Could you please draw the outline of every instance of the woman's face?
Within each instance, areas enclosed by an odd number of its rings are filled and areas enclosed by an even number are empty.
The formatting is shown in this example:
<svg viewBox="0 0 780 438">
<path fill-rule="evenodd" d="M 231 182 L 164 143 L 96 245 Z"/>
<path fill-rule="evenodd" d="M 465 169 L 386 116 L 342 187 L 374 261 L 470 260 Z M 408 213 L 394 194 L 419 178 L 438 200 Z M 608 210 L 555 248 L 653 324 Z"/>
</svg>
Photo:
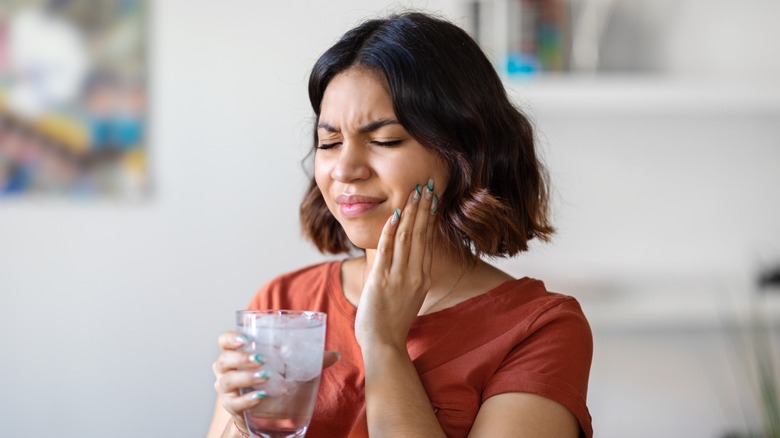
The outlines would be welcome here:
<svg viewBox="0 0 780 438">
<path fill-rule="evenodd" d="M 330 211 L 342 226 L 352 243 L 363 249 L 375 249 L 383 226 L 396 207 L 403 210 L 409 196 L 417 184 L 424 185 L 430 177 L 434 182 L 434 192 L 441 198 L 448 181 L 446 166 L 437 153 L 416 141 L 397 120 L 389 93 L 377 74 L 365 69 L 351 68 L 333 77 L 324 93 L 318 125 L 318 148 L 315 155 L 315 179 Z"/>
</svg>

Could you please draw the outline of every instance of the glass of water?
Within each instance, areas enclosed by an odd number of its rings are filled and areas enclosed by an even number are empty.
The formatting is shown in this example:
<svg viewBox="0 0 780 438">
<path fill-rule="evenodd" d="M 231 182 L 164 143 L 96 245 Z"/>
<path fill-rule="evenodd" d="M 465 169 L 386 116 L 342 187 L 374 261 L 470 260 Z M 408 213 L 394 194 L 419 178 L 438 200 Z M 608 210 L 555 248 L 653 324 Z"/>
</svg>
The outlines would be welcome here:
<svg viewBox="0 0 780 438">
<path fill-rule="evenodd" d="M 242 394 L 262 390 L 266 392 L 266 397 L 254 408 L 244 412 L 246 424 L 255 438 L 283 438 L 304 437 L 312 415 L 319 386 L 322 367 L 326 326 L 326 314 L 321 312 L 282 310 L 268 310 L 250 311 L 236 311 L 237 331 L 249 339 L 242 351 L 259 354 L 265 362 L 263 369 L 269 373 L 269 380 L 261 385 L 241 389 Z"/>
</svg>

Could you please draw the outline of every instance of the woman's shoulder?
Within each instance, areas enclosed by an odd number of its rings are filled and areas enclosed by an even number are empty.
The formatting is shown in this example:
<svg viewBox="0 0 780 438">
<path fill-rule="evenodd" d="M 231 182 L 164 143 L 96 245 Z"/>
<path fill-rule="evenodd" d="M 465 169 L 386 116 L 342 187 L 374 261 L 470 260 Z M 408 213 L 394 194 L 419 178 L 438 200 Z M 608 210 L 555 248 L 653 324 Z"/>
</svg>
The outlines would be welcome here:
<svg viewBox="0 0 780 438">
<path fill-rule="evenodd" d="M 483 290 L 481 299 L 490 307 L 497 306 L 507 311 L 513 310 L 518 312 L 529 313 L 545 312 L 566 309 L 580 310 L 578 301 L 572 296 L 549 290 L 542 280 L 526 276 L 517 278 L 487 263 L 483 263 L 479 279 L 483 287 L 479 288 Z"/>
<path fill-rule="evenodd" d="M 431 314 L 418 317 L 417 325 L 441 325 L 444 330 L 451 330 L 452 321 L 458 321 L 459 326 L 468 331 L 478 326 L 481 333 L 487 336 L 512 332 L 519 338 L 524 338 L 538 331 L 548 331 L 552 327 L 565 327 L 565 331 L 579 332 L 585 337 L 590 336 L 589 323 L 577 299 L 572 296 L 548 290 L 543 281 L 531 277 L 513 278 L 509 276 L 507 280 L 493 286 L 488 290 L 461 301 L 453 306 Z"/>
<path fill-rule="evenodd" d="M 561 316 L 572 316 L 586 321 L 584 313 L 578 301 L 574 296 L 559 292 L 549 290 L 543 281 L 529 277 L 525 277 L 507 282 L 500 287 L 493 291 L 495 300 L 502 308 L 510 312 L 520 312 L 526 315 L 526 319 L 532 320 L 545 317 L 550 318 Z"/>
<path fill-rule="evenodd" d="M 561 344 L 561 351 L 569 351 L 573 357 L 578 357 L 589 363 L 592 352 L 592 332 L 586 316 L 578 300 L 573 296 L 548 290 L 544 283 L 540 280 L 526 277 L 512 282 L 498 300 L 501 315 L 497 319 L 501 322 L 497 325 L 512 333 L 514 337 L 522 343 L 527 343 L 532 339 L 546 346 Z"/>
<path fill-rule="evenodd" d="M 491 343 L 499 350 L 507 352 L 512 351 L 548 351 L 544 361 L 561 355 L 581 359 L 582 363 L 590 363 L 592 352 L 592 333 L 587 319 L 577 299 L 572 296 L 549 291 L 542 281 L 528 277 L 507 281 L 495 289 L 479 297 L 479 301 L 450 316 L 459 320 L 458 329 L 452 331 L 456 338 L 463 339 L 469 338 L 474 340 L 474 347 Z"/>
<path fill-rule="evenodd" d="M 523 339 L 535 333 L 546 332 L 557 332 L 576 333 L 576 338 L 590 338 L 590 328 L 586 317 L 577 299 L 572 296 L 548 290 L 543 281 L 529 277 L 508 280 L 488 291 L 435 314 L 430 319 L 453 321 L 457 319 L 462 327 L 480 326 L 485 336 L 514 333 L 509 336 Z"/>
</svg>

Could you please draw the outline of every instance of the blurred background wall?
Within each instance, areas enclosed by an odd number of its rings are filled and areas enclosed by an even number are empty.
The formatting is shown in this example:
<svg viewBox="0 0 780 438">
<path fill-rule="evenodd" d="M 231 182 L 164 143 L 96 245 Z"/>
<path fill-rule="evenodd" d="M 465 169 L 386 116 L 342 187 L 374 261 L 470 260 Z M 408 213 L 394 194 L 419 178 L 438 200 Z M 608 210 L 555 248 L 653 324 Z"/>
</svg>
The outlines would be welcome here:
<svg viewBox="0 0 780 438">
<path fill-rule="evenodd" d="M 467 26 L 469 6 L 455 1 L 392 3 L 383 1 L 263 2 L 247 0 L 168 0 L 151 3 L 149 16 L 151 137 L 149 143 L 152 195 L 146 200 L 9 199 L 0 203 L 0 420 L 0 436 L 31 437 L 52 433 L 64 437 L 204 436 L 214 400 L 210 367 L 217 352 L 216 337 L 233 326 L 233 311 L 244 306 L 259 286 L 277 274 L 324 258 L 298 236 L 297 206 L 307 180 L 300 165 L 309 148 L 311 117 L 306 91 L 308 68 L 338 36 L 362 19 L 410 5 L 439 12 Z M 531 253 L 498 264 L 510 274 L 541 277 L 550 288 L 578 297 L 592 322 L 595 346 L 589 401 L 597 437 L 720 437 L 757 427 L 762 417 L 752 380 L 753 344 L 743 336 L 760 264 L 777 257 L 780 244 L 780 31 L 773 21 L 780 13 L 780 4 L 767 0 L 657 1 L 617 0 L 604 35 L 603 72 L 507 80 L 511 95 L 534 118 L 554 184 L 558 237 L 551 245 L 536 245 Z M 762 310 L 777 303 L 764 296 Z"/>
</svg>

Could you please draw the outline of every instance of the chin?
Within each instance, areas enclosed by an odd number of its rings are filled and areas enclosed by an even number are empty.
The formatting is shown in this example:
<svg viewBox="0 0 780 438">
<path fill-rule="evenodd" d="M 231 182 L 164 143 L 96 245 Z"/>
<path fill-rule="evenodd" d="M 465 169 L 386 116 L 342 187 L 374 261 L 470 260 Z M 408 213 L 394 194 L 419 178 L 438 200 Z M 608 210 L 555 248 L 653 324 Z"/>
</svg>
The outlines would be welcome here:
<svg viewBox="0 0 780 438">
<path fill-rule="evenodd" d="M 350 229 L 345 228 L 346 235 L 352 244 L 357 247 L 365 250 L 372 249 L 376 249 L 378 245 L 378 241 L 381 234 L 381 230 L 374 230 L 373 228 L 369 230 L 365 229 L 361 230 L 356 227 L 350 227 Z"/>
</svg>

